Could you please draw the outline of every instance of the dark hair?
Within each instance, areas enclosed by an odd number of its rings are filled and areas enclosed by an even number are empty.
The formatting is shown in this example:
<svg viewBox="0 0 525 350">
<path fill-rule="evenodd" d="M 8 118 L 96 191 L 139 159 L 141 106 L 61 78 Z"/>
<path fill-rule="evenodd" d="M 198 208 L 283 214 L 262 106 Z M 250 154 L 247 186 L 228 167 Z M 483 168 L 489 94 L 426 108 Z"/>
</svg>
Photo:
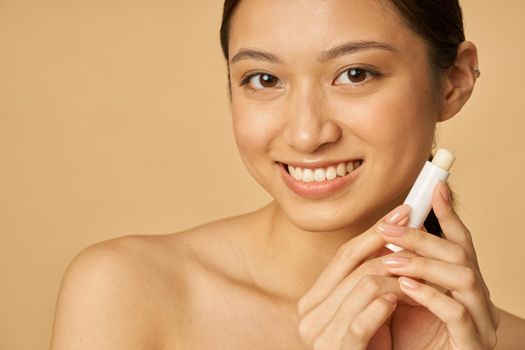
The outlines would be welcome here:
<svg viewBox="0 0 525 350">
<path fill-rule="evenodd" d="M 445 69 L 450 67 L 454 63 L 457 53 L 458 46 L 465 40 L 462 11 L 458 0 L 443 0 L 439 1 L 431 0 L 390 0 L 411 30 L 425 40 L 429 53 L 430 61 L 436 69 Z"/>
<path fill-rule="evenodd" d="M 409 28 L 426 42 L 431 66 L 434 72 L 438 72 L 452 66 L 456 58 L 458 46 L 465 40 L 462 11 L 458 0 L 390 0 L 390 4 L 399 14 Z M 241 0 L 224 0 L 223 14 L 220 32 L 221 47 L 225 58 L 229 59 L 228 45 L 229 41 L 230 23 L 234 13 Z M 439 235 L 443 234 L 442 230 L 432 209 L 424 225 L 429 232 Z M 429 161 L 434 157 L 430 155 Z"/>
<path fill-rule="evenodd" d="M 429 52 L 430 62 L 436 70 L 449 68 L 453 63 L 456 57 L 458 46 L 465 40 L 462 11 L 458 0 L 443 0 L 439 1 L 431 0 L 390 0 L 391 4 L 397 11 L 411 30 L 426 41 Z M 234 13 L 241 0 L 225 0 L 223 10 L 222 21 L 220 31 L 220 40 L 224 57 L 228 60 L 229 56 L 228 47 L 229 39 L 230 23 Z"/>
</svg>

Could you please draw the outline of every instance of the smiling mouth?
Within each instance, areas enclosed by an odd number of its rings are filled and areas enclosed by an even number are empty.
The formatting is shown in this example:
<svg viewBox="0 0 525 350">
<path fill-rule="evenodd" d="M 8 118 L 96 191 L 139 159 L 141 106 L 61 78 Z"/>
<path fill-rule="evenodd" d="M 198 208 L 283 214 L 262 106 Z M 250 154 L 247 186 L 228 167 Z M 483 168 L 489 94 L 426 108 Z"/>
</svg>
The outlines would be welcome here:
<svg viewBox="0 0 525 350">
<path fill-rule="evenodd" d="M 343 177 L 348 175 L 360 167 L 364 161 L 361 159 L 345 162 L 340 162 L 340 163 L 325 167 L 313 168 L 304 168 L 287 164 L 280 163 L 292 178 L 298 181 L 306 183 L 330 181 L 337 179 L 339 177 Z"/>
</svg>

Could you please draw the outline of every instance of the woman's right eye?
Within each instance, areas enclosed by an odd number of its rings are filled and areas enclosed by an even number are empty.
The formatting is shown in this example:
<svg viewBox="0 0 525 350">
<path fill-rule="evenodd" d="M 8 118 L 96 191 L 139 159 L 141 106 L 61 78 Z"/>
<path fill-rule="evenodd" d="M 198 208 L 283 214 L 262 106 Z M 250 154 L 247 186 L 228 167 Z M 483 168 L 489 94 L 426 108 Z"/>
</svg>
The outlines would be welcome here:
<svg viewBox="0 0 525 350">
<path fill-rule="evenodd" d="M 282 82 L 276 77 L 270 74 L 266 73 L 258 73 L 256 74 L 249 75 L 242 79 L 241 86 L 247 85 L 250 89 L 258 91 L 269 88 L 282 88 Z"/>
</svg>

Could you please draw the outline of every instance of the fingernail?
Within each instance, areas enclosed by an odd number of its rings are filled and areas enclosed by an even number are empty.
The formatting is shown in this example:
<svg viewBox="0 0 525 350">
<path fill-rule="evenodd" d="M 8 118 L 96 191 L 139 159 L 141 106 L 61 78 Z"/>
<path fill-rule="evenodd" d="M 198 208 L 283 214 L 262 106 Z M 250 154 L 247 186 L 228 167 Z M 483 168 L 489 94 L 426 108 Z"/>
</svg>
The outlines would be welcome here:
<svg viewBox="0 0 525 350">
<path fill-rule="evenodd" d="M 401 224 L 403 220 L 407 218 L 410 213 L 411 209 L 408 205 L 403 205 L 396 208 L 390 213 L 388 214 L 386 222 L 393 224 Z"/>
<path fill-rule="evenodd" d="M 405 257 L 387 257 L 382 259 L 383 264 L 391 268 L 402 267 L 406 266 L 409 262 L 409 259 Z"/>
<path fill-rule="evenodd" d="M 379 223 L 377 229 L 380 233 L 389 236 L 396 237 L 400 237 L 404 235 L 405 233 L 405 227 L 401 226 L 394 225 L 386 223 Z"/>
<path fill-rule="evenodd" d="M 441 182 L 440 193 L 443 199 L 446 203 L 449 203 L 450 201 L 450 193 L 447 185 L 443 182 Z"/>
<path fill-rule="evenodd" d="M 397 300 L 397 296 L 395 294 L 391 293 L 383 296 L 384 299 L 388 301 L 388 302 L 392 304 L 396 304 Z"/>
<path fill-rule="evenodd" d="M 420 284 L 420 283 L 412 279 L 405 277 L 401 277 L 398 279 L 401 286 L 409 290 L 416 290 L 419 288 Z"/>
</svg>

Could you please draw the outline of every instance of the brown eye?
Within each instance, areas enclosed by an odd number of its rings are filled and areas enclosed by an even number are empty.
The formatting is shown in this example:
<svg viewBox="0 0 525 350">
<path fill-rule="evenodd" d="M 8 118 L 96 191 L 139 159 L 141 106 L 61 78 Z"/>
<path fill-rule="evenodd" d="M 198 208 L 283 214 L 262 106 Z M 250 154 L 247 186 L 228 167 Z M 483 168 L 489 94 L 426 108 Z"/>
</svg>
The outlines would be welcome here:
<svg viewBox="0 0 525 350">
<path fill-rule="evenodd" d="M 366 78 L 366 73 L 362 70 L 357 68 L 355 69 L 350 69 L 346 71 L 346 73 L 348 77 L 349 80 L 353 82 L 361 82 L 365 80 Z"/>
<path fill-rule="evenodd" d="M 265 87 L 269 88 L 274 87 L 277 85 L 278 79 L 275 77 L 271 75 L 267 74 L 262 74 L 264 75 L 260 75 L 259 80 L 262 86 Z"/>
<path fill-rule="evenodd" d="M 348 85 L 357 84 L 365 81 L 371 77 L 375 77 L 379 75 L 375 72 L 367 69 L 357 68 L 351 68 L 346 70 L 339 75 L 335 81 L 335 85 Z"/>
<path fill-rule="evenodd" d="M 259 73 L 248 77 L 242 82 L 248 84 L 251 88 L 256 90 L 260 90 L 268 88 L 272 88 L 281 87 L 281 83 L 279 79 L 271 74 L 263 73 Z"/>
</svg>

